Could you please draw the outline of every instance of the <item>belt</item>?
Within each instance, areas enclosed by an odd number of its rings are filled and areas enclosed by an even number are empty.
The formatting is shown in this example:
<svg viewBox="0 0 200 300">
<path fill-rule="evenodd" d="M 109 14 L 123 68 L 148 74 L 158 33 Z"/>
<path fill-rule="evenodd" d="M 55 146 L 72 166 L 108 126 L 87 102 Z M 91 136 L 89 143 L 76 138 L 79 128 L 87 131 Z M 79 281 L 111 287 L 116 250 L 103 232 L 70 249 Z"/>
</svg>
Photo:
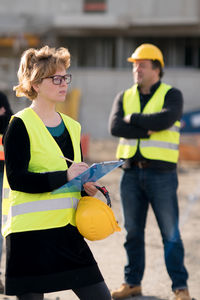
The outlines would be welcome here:
<svg viewBox="0 0 200 300">
<path fill-rule="evenodd" d="M 141 169 L 146 168 L 148 168 L 150 164 L 150 162 L 148 161 L 136 161 L 132 163 L 135 167 L 136 166 Z"/>
</svg>

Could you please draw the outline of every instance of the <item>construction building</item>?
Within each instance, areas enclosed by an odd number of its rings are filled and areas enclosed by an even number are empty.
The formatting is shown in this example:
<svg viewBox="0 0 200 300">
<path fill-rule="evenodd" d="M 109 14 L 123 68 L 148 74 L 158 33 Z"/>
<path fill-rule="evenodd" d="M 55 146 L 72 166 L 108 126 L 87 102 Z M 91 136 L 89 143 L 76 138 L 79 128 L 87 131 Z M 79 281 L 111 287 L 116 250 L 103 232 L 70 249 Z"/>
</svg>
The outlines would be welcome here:
<svg viewBox="0 0 200 300">
<path fill-rule="evenodd" d="M 0 88 L 8 94 L 14 112 L 30 104 L 27 99 L 16 99 L 12 88 L 17 82 L 16 72 L 19 64 L 19 59 L 23 51 L 29 47 L 39 47 L 47 44 L 56 47 L 63 46 L 68 48 L 71 54 L 71 66 L 69 71 L 73 76 L 70 90 L 80 90 L 80 104 L 78 118 L 82 125 L 82 131 L 89 134 L 94 138 L 105 138 L 110 137 L 107 128 L 108 118 L 111 106 L 115 96 L 118 92 L 132 85 L 132 65 L 126 60 L 138 45 L 145 42 L 156 44 L 163 51 L 165 62 L 165 70 L 164 81 L 182 90 L 185 101 L 185 111 L 200 108 L 199 94 L 200 74 L 200 0 L 66 0 L 1 0 L 0 7 Z"/>
</svg>

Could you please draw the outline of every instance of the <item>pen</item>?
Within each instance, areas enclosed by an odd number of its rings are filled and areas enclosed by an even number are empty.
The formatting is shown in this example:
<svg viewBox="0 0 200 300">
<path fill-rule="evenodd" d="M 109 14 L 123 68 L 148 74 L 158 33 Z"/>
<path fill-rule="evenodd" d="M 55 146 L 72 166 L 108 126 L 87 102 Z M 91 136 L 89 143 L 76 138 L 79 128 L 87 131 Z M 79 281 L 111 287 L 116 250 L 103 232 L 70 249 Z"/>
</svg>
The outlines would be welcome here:
<svg viewBox="0 0 200 300">
<path fill-rule="evenodd" d="M 74 161 L 70 159 L 63 156 L 59 156 L 62 158 L 72 163 L 76 163 Z"/>
</svg>

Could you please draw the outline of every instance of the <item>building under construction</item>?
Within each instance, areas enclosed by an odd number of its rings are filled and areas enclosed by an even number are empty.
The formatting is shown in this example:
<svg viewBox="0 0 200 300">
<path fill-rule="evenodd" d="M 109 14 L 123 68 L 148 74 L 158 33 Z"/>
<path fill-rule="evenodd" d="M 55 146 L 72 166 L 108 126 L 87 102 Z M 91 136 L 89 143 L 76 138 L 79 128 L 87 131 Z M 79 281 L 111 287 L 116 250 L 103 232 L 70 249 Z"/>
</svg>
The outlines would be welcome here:
<svg viewBox="0 0 200 300">
<path fill-rule="evenodd" d="M 126 60 L 138 45 L 146 42 L 155 44 L 163 51 L 165 62 L 165 72 L 164 81 L 179 88 L 183 93 L 185 101 L 185 111 L 200 108 L 199 99 L 200 65 L 200 0 L 122 0 L 34 0 L 1 0 L 0 7 L 0 89 L 4 90 L 9 97 L 14 112 L 30 104 L 27 99 L 16 99 L 12 88 L 17 82 L 16 70 L 18 69 L 19 59 L 23 51 L 28 47 L 39 47 L 47 44 L 54 47 L 64 46 L 68 48 L 71 54 L 71 64 L 70 71 L 73 77 L 70 91 L 79 90 L 78 97 L 80 101 L 79 111 L 77 104 L 78 116 L 83 128 L 83 132 L 88 133 L 95 138 L 108 138 L 107 122 L 110 109 L 116 93 L 132 85 L 132 66 Z"/>
</svg>

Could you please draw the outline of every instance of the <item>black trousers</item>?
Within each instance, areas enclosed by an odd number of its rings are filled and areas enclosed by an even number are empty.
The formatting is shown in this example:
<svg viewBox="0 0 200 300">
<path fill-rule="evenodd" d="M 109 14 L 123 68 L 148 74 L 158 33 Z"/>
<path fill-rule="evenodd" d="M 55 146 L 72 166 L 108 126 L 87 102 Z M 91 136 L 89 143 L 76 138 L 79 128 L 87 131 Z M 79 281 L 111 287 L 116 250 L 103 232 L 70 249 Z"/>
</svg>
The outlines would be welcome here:
<svg viewBox="0 0 200 300">
<path fill-rule="evenodd" d="M 84 300 L 111 300 L 111 296 L 107 286 L 104 281 L 96 284 L 84 287 L 72 289 L 79 299 Z M 26 293 L 28 294 L 19 295 L 17 296 L 17 300 L 43 300 L 44 298 L 44 294 L 32 293 Z"/>
</svg>

